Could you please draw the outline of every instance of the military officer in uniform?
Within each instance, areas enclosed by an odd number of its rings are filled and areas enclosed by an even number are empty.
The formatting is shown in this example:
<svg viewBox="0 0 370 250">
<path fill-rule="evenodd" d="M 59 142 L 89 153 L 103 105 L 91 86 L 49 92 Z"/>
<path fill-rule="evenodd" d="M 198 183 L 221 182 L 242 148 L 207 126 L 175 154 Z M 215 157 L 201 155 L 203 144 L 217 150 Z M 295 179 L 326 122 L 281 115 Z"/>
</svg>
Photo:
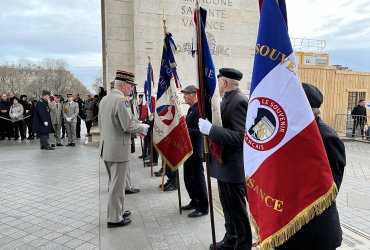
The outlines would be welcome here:
<svg viewBox="0 0 370 250">
<path fill-rule="evenodd" d="M 51 101 L 49 102 L 50 114 L 53 128 L 55 132 L 49 135 L 50 142 L 52 147 L 59 146 L 63 146 L 61 143 L 61 135 L 62 115 L 62 105 L 60 102 L 60 96 L 56 94 L 53 99 L 54 100 L 50 99 Z"/>
<path fill-rule="evenodd" d="M 120 227 L 128 225 L 131 221 L 129 217 L 131 213 L 124 210 L 124 190 L 129 164 L 131 145 L 131 133 L 137 133 L 146 134 L 149 126 L 145 124 L 140 124 L 138 120 L 134 117 L 130 110 L 130 103 L 128 98 L 134 85 L 134 74 L 126 71 L 117 70 L 116 77 L 114 83 L 114 89 L 106 97 L 101 100 L 99 107 L 99 125 L 101 136 L 100 141 L 99 152 L 100 156 L 103 160 L 110 178 L 110 187 L 108 199 L 107 220 L 107 227 Z"/>
<path fill-rule="evenodd" d="M 67 101 L 63 106 L 63 111 L 62 111 L 66 129 L 67 129 L 68 139 L 68 144 L 65 146 L 75 146 L 76 134 L 76 129 L 77 117 L 79 113 L 79 104 L 76 102 L 74 102 L 74 98 L 72 94 L 67 94 Z"/>
<path fill-rule="evenodd" d="M 221 104 L 221 115 L 223 127 L 213 125 L 207 120 L 199 119 L 199 128 L 202 133 L 208 135 L 211 140 L 222 145 L 222 163 L 217 162 L 213 157 L 210 157 L 211 172 L 211 176 L 217 179 L 219 192 L 220 201 L 224 212 L 226 233 L 222 241 L 216 243 L 216 249 L 251 249 L 252 243 L 252 235 L 246 205 L 246 192 L 244 168 L 243 157 L 243 142 L 247 110 L 248 108 L 248 100 L 242 93 L 239 88 L 239 82 L 244 75 L 239 71 L 231 68 L 220 68 L 218 78 L 218 83 L 220 94 L 223 98 Z M 211 243 L 210 249 L 214 249 Z"/>
<path fill-rule="evenodd" d="M 50 96 L 51 92 L 44 90 L 43 89 L 41 99 L 37 103 L 35 108 L 33 122 L 33 126 L 32 130 L 39 135 L 40 139 L 40 149 L 45 150 L 51 150 L 55 149 L 51 147 L 48 142 L 49 134 L 53 132 L 53 130 L 48 103 Z"/>
</svg>

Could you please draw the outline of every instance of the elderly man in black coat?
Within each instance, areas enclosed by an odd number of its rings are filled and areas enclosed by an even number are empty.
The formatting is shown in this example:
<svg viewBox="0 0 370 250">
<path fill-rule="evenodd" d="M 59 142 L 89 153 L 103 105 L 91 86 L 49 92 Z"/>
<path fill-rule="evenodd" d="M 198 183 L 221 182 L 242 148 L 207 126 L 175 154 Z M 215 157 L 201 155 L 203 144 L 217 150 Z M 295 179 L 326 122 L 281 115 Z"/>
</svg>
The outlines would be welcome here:
<svg viewBox="0 0 370 250">
<path fill-rule="evenodd" d="M 198 124 L 199 120 L 199 111 L 196 92 L 196 86 L 192 85 L 189 85 L 181 91 L 184 95 L 185 102 L 190 106 L 186 117 L 186 121 L 193 149 L 193 153 L 184 163 L 184 183 L 191 200 L 190 203 L 182 208 L 184 210 L 191 210 L 195 209 L 194 211 L 188 214 L 188 217 L 198 217 L 207 215 L 209 211 L 208 204 L 208 199 L 206 183 L 204 174 L 203 159 L 204 152 L 203 147 L 203 137 L 199 130 Z"/>
<path fill-rule="evenodd" d="M 226 68 L 219 69 L 218 84 L 220 93 L 223 98 L 221 104 L 221 115 L 223 127 L 213 125 L 207 120 L 199 119 L 199 127 L 201 132 L 208 135 L 211 140 L 222 145 L 222 163 L 220 164 L 212 157 L 210 157 L 211 171 L 211 176 L 217 179 L 220 201 L 224 212 L 226 233 L 223 240 L 216 243 L 216 249 L 251 249 L 252 245 L 252 234 L 246 207 L 246 192 L 244 168 L 243 157 L 243 142 L 246 118 L 248 106 L 248 100 L 242 93 L 239 88 L 239 82 L 244 75 L 236 69 Z M 213 249 L 212 243 L 209 249 Z"/>
<path fill-rule="evenodd" d="M 50 92 L 43 89 L 41 98 L 37 103 L 34 111 L 33 126 L 33 132 L 38 134 L 40 137 L 40 148 L 46 150 L 55 150 L 49 145 L 48 140 L 49 134 L 54 132 L 51 121 L 50 111 L 49 108 L 48 101 L 50 97 Z"/>
<path fill-rule="evenodd" d="M 342 241 L 342 232 L 340 224 L 339 216 L 335 200 L 330 207 L 325 210 L 322 214 L 318 215 L 305 225 L 295 234 L 280 246 L 275 248 L 277 250 L 329 250 L 333 250 L 340 246 Z M 302 85 L 310 104 L 322 138 L 331 169 L 334 181 L 338 189 L 339 190 L 343 177 L 344 170 L 346 163 L 346 157 L 344 144 L 339 138 L 333 129 L 323 122 L 319 117 L 320 111 L 320 107 L 323 101 L 323 96 L 319 89 L 310 84 L 303 83 Z"/>
</svg>

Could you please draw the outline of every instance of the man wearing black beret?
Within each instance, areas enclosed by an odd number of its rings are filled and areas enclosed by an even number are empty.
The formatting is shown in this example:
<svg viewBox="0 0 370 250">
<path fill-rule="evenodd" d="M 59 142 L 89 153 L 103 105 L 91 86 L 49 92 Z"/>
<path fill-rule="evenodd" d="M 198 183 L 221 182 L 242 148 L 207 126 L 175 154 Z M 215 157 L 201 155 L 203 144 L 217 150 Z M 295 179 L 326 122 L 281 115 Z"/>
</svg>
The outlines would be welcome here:
<svg viewBox="0 0 370 250">
<path fill-rule="evenodd" d="M 216 249 L 251 249 L 252 241 L 252 234 L 246 207 L 246 192 L 244 168 L 243 157 L 243 141 L 248 104 L 248 100 L 242 93 L 239 88 L 239 82 L 244 75 L 239 71 L 231 68 L 220 68 L 218 78 L 218 85 L 220 93 L 223 98 L 221 104 L 221 115 L 223 127 L 213 125 L 207 120 L 199 119 L 199 128 L 202 133 L 208 135 L 211 140 L 222 145 L 222 163 L 217 162 L 213 157 L 210 157 L 211 172 L 211 176 L 218 180 L 218 185 L 220 201 L 224 212 L 226 233 L 222 241 L 216 243 Z M 210 249 L 214 249 L 211 243 Z"/>
<path fill-rule="evenodd" d="M 315 217 L 290 238 L 281 245 L 275 248 L 277 250 L 294 250 L 298 249 L 302 250 L 323 249 L 335 249 L 341 245 L 342 239 L 342 233 L 339 216 L 335 200 L 323 213 Z M 343 177 L 344 169 L 346 162 L 345 148 L 343 142 L 340 140 L 335 131 L 320 119 L 320 107 L 323 101 L 323 96 L 321 92 L 318 88 L 311 84 L 303 83 L 302 85 L 314 114 L 316 122 L 318 126 L 320 134 L 322 138 L 331 169 L 334 181 L 339 191 Z"/>
</svg>

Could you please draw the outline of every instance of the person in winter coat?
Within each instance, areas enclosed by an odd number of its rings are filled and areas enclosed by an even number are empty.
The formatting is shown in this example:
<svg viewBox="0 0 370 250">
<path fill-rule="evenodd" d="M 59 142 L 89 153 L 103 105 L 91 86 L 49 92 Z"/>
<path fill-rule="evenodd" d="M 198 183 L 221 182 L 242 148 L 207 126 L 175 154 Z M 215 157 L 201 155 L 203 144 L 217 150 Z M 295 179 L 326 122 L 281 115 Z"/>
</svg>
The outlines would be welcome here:
<svg viewBox="0 0 370 250">
<path fill-rule="evenodd" d="M 23 127 L 23 123 L 24 109 L 20 101 L 17 97 L 14 97 L 13 100 L 13 104 L 10 108 L 9 115 L 12 120 L 15 133 L 15 136 L 14 141 L 17 141 L 19 137 L 19 133 L 21 136 L 21 140 L 23 140 L 25 139 L 25 135 Z"/>
<path fill-rule="evenodd" d="M 275 250 L 333 250 L 340 246 L 342 242 L 342 233 L 339 216 L 335 200 L 325 211 L 315 217 L 305 225 L 283 244 L 275 248 Z M 319 89 L 310 84 L 304 83 L 302 85 L 312 109 L 321 136 L 323 140 L 325 149 L 331 169 L 334 181 L 339 191 L 343 177 L 344 170 L 346 163 L 346 157 L 344 144 L 339 138 L 333 129 L 323 122 L 319 116 L 320 112 L 320 107 L 323 101 L 323 96 Z"/>
<path fill-rule="evenodd" d="M 52 125 L 49 107 L 48 103 L 50 96 L 51 92 L 44 90 L 43 89 L 41 98 L 38 102 L 35 108 L 34 114 L 33 125 L 33 132 L 38 134 L 40 138 L 40 149 L 43 150 L 53 150 L 55 149 L 51 147 L 48 142 L 49 134 L 54 132 Z"/>
<path fill-rule="evenodd" d="M 351 112 L 352 117 L 354 120 L 353 128 L 352 133 L 352 137 L 355 137 L 356 131 L 356 130 L 359 126 L 361 137 L 362 135 L 362 139 L 364 139 L 364 126 L 367 122 L 367 114 L 365 106 L 365 100 L 359 100 L 359 102 L 358 104 Z"/>
</svg>

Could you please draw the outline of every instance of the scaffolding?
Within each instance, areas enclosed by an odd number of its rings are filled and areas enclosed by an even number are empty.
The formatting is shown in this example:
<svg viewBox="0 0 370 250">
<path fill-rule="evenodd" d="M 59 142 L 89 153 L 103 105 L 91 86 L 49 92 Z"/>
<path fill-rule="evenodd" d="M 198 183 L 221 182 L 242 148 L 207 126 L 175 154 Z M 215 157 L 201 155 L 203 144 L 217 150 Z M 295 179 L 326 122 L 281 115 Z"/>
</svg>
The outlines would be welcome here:
<svg viewBox="0 0 370 250">
<path fill-rule="evenodd" d="M 326 41 L 324 40 L 308 39 L 302 38 L 298 38 L 290 37 L 290 38 L 293 48 L 294 51 L 305 52 L 312 52 L 321 53 L 324 48 L 325 50 L 326 45 Z"/>
</svg>

